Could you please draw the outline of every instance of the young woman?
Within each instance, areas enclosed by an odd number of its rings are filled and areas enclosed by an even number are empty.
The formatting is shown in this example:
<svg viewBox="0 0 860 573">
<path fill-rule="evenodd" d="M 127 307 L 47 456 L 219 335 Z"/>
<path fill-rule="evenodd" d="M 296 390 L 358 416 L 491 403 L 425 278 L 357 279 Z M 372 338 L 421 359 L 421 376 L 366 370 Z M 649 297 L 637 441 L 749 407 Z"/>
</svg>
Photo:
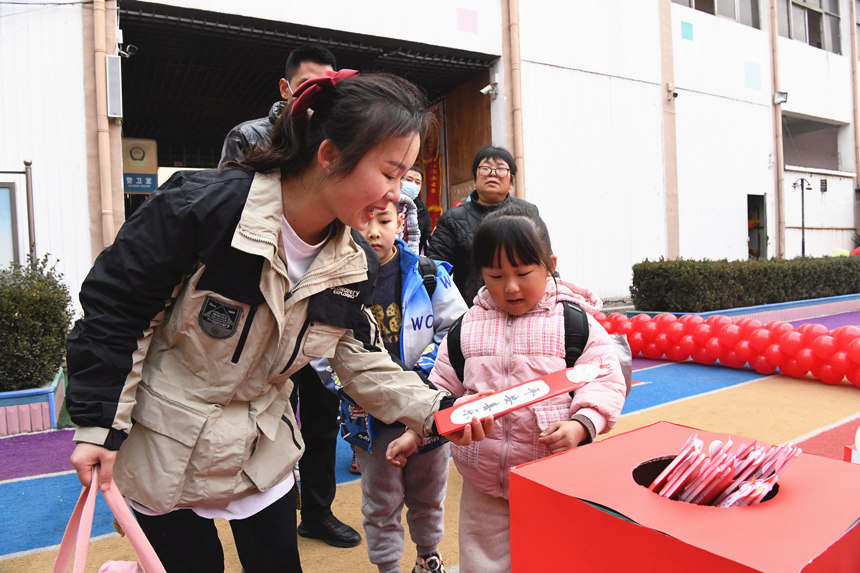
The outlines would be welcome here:
<svg viewBox="0 0 860 573">
<path fill-rule="evenodd" d="M 377 257 L 357 232 L 399 195 L 400 180 L 414 161 L 430 118 L 420 92 L 405 80 L 387 75 L 361 75 L 344 69 L 304 82 L 274 127 L 272 145 L 229 170 L 177 173 L 127 220 L 112 245 L 100 254 L 81 289 L 83 316 L 68 339 L 67 356 L 70 376 L 67 407 L 78 428 L 71 461 L 82 483 L 89 484 L 92 466 L 101 465 L 100 485 L 107 488 L 112 477 L 136 511 L 142 526 L 168 571 L 223 571 L 224 560 L 213 517 L 229 518 L 242 566 L 248 572 L 301 571 L 297 547 L 292 468 L 304 450 L 290 402 L 291 375 L 316 357 L 327 357 L 349 395 L 381 421 L 399 420 L 423 436 L 434 433 L 433 412 L 454 402 L 452 395 L 427 387 L 416 374 L 402 371 L 382 349 L 373 319 L 365 311 L 378 267 Z M 472 423 L 454 442 L 483 438 L 493 421 Z"/>
</svg>

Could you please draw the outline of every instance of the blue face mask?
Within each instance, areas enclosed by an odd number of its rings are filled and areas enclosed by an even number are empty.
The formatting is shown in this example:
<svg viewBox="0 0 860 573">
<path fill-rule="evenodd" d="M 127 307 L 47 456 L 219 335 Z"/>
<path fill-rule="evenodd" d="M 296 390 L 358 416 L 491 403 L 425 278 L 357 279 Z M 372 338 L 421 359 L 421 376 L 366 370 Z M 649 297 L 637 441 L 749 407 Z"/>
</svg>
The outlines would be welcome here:
<svg viewBox="0 0 860 573">
<path fill-rule="evenodd" d="M 401 193 L 407 196 L 414 201 L 420 192 L 420 187 L 416 183 L 408 181 L 402 181 L 401 186 Z"/>
</svg>

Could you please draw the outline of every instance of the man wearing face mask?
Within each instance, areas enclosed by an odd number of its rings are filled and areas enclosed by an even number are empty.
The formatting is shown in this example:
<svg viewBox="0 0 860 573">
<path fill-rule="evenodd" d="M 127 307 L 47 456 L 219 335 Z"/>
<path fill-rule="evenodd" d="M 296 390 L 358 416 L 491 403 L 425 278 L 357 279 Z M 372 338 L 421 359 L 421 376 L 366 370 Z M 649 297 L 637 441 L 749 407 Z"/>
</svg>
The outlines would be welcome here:
<svg viewBox="0 0 860 573">
<path fill-rule="evenodd" d="M 272 127 L 286 105 L 292 100 L 292 93 L 301 83 L 313 77 L 321 76 L 324 71 L 336 71 L 336 60 L 333 54 L 326 48 L 314 45 L 306 45 L 295 49 L 289 55 L 286 61 L 286 75 L 279 80 L 279 91 L 283 99 L 273 104 L 267 117 L 246 121 L 231 129 L 224 141 L 219 167 L 230 161 L 240 161 L 245 157 L 252 146 L 265 147 L 270 144 Z"/>
<path fill-rule="evenodd" d="M 418 253 L 422 255 L 432 232 L 429 212 L 425 204 L 420 198 L 423 180 L 423 170 L 418 166 L 413 166 L 401 180 L 402 182 L 401 193 L 409 197 L 414 202 L 417 211 L 418 227 L 420 232 L 419 247 Z"/>
<path fill-rule="evenodd" d="M 301 522 L 296 530 L 299 536 L 319 539 L 334 547 L 352 548 L 361 542 L 361 535 L 353 528 L 337 519 L 331 511 L 336 492 L 335 464 L 339 425 L 339 398 L 326 389 L 313 365 L 315 361 L 294 374 L 291 378 L 295 385 L 291 400 L 293 408 L 297 412 L 305 441 L 305 451 L 298 463 L 300 476 Z M 325 47 L 306 45 L 292 51 L 286 61 L 286 76 L 279 80 L 279 90 L 283 99 L 273 105 L 268 116 L 248 121 L 234 127 L 225 138 L 219 168 L 229 161 L 241 161 L 253 147 L 265 148 L 270 145 L 272 129 L 283 109 L 293 98 L 293 91 L 306 80 L 323 75 L 324 71 L 335 71 L 336 63 L 334 55 Z"/>
</svg>

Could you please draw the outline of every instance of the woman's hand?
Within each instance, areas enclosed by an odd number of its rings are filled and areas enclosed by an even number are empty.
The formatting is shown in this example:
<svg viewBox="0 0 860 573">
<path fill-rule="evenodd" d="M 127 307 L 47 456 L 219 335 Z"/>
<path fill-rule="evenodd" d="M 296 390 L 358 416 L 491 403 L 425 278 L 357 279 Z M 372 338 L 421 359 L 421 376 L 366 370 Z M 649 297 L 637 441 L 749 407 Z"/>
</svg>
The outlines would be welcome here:
<svg viewBox="0 0 860 573">
<path fill-rule="evenodd" d="M 455 445 L 465 446 L 470 444 L 474 441 L 479 441 L 484 439 L 489 434 L 492 429 L 494 417 L 490 416 L 480 419 L 476 416 L 462 429 L 444 436 Z M 475 394 L 460 397 L 454 403 L 454 407 L 485 397 L 494 393 L 492 390 L 484 390 Z"/>
<path fill-rule="evenodd" d="M 94 444 L 79 442 L 70 457 L 70 461 L 75 470 L 82 485 L 89 486 L 92 478 L 92 467 L 100 465 L 99 480 L 99 486 L 102 491 L 107 491 L 112 481 L 113 466 L 118 452 Z"/>
<path fill-rule="evenodd" d="M 588 433 L 584 425 L 577 421 L 564 421 L 553 423 L 541 432 L 539 440 L 553 454 L 569 450 L 574 448 L 588 437 Z"/>
<path fill-rule="evenodd" d="M 407 429 L 404 434 L 389 443 L 386 453 L 386 460 L 392 465 L 396 467 L 401 467 L 405 466 L 408 457 L 417 451 L 423 440 L 419 435 L 411 430 Z"/>
</svg>

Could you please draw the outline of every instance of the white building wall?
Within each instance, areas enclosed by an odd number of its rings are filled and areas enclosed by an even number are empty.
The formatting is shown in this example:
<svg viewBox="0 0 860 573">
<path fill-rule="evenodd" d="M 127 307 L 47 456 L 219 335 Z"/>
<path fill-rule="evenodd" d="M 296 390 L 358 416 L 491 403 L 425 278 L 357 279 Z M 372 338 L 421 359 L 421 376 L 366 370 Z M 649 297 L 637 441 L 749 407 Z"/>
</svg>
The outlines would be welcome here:
<svg viewBox="0 0 860 573">
<path fill-rule="evenodd" d="M 537 204 L 549 228 L 562 277 L 591 288 L 603 298 L 628 297 L 633 264 L 648 258 L 653 260 L 666 255 L 666 236 L 661 107 L 659 33 L 655 1 L 553 2 L 549 18 L 546 2 L 520 3 L 524 145 L 526 161 L 527 199 Z"/>
<path fill-rule="evenodd" d="M 404 40 L 490 54 L 501 54 L 502 32 L 500 4 L 499 0 L 436 0 L 432 4 L 408 2 L 400 0 L 375 0 L 361 4 L 352 0 L 329 0 L 313 2 L 286 2 L 282 0 L 247 0 L 239 3 L 234 0 L 168 0 L 157 3 L 161 4 L 294 23 L 315 27 Z"/>
<path fill-rule="evenodd" d="M 90 5 L 0 5 L 0 72 L 3 84 L 0 90 L 0 170 L 22 170 L 24 158 L 32 160 L 37 257 L 49 254 L 52 261 L 58 260 L 57 269 L 62 272 L 76 305 L 79 286 L 92 264 L 90 241 L 86 159 L 83 55 L 81 29 L 82 10 L 92 10 Z M 20 258 L 25 262 L 29 247 L 24 176 L 0 175 L 0 179 L 16 183 Z"/>
<path fill-rule="evenodd" d="M 765 195 L 768 212 L 768 237 L 775 238 L 773 147 L 770 52 L 767 33 L 724 18 L 717 18 L 699 11 L 673 5 L 673 23 L 674 81 L 678 95 L 675 101 L 676 121 L 680 233 L 680 255 L 689 259 L 746 259 L 748 255 L 747 195 Z M 767 253 L 774 253 L 775 244 L 770 240 Z"/>
</svg>

